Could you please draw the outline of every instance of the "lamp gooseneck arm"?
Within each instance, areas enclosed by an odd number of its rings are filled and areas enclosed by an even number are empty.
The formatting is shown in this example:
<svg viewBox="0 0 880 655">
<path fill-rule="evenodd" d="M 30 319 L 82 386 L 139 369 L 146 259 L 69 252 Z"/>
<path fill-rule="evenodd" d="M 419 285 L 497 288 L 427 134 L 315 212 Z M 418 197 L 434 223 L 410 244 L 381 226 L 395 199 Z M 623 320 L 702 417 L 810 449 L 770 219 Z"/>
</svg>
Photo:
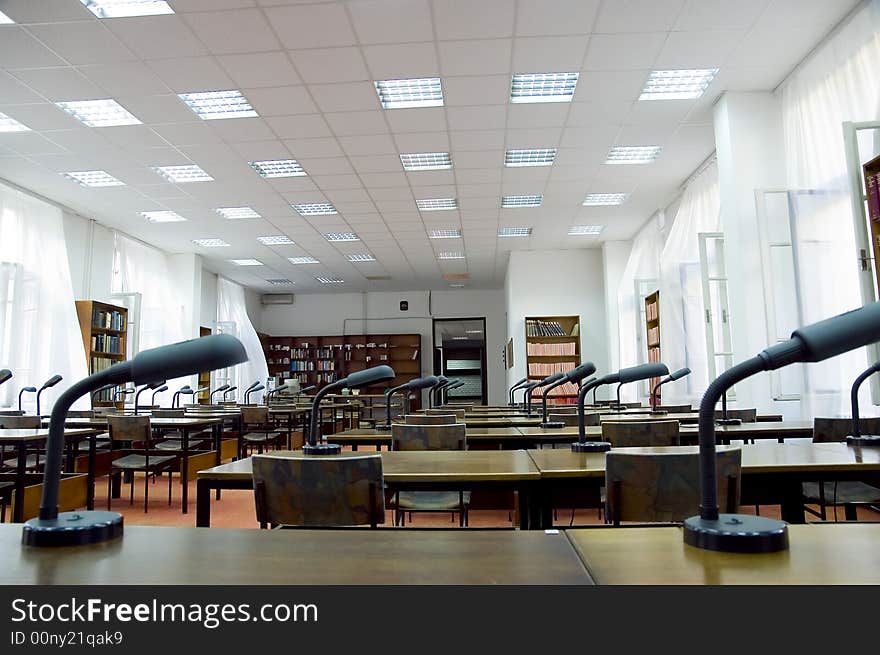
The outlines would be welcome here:
<svg viewBox="0 0 880 655">
<path fill-rule="evenodd" d="M 670 378 L 664 378 L 659 381 L 653 388 L 651 392 L 651 401 L 652 409 L 657 409 L 657 394 L 660 387 L 671 380 Z"/>
<path fill-rule="evenodd" d="M 859 389 L 862 383 L 869 377 L 880 369 L 880 362 L 873 365 L 858 376 L 855 380 L 851 389 L 852 426 L 852 436 L 857 438 L 861 436 L 860 431 L 860 422 L 858 396 Z"/>
<path fill-rule="evenodd" d="M 549 392 L 553 389 L 559 386 L 568 381 L 564 376 L 563 378 L 555 382 L 550 384 L 545 387 L 542 396 L 542 412 L 543 420 L 546 421 L 547 419 L 547 400 Z"/>
<path fill-rule="evenodd" d="M 392 388 L 387 391 L 386 396 L 386 425 L 389 426 L 391 425 L 391 419 L 392 397 L 395 393 L 397 393 L 401 390 L 407 388 L 407 384 L 403 384 Z"/>
<path fill-rule="evenodd" d="M 309 443 L 314 446 L 318 441 L 318 432 L 320 408 L 320 402 L 329 392 L 340 387 L 344 379 L 325 386 L 316 393 L 313 400 L 310 420 Z"/>
<path fill-rule="evenodd" d="M 585 398 L 589 391 L 596 388 L 602 384 L 601 379 L 592 379 L 583 384 L 578 394 L 577 402 L 578 424 L 578 439 L 579 443 L 586 443 L 585 419 L 584 415 L 585 409 Z"/>
</svg>

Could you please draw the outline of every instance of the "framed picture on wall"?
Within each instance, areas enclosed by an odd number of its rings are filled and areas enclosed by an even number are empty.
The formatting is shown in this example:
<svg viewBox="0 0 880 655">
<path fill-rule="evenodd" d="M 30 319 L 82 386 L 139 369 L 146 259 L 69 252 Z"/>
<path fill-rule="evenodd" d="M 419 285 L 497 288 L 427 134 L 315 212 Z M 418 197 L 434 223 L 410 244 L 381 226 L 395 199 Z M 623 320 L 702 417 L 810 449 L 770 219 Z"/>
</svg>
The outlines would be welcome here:
<svg viewBox="0 0 880 655">
<path fill-rule="evenodd" d="M 505 353 L 505 366 L 507 370 L 513 367 L 513 340 L 514 339 L 510 338 L 506 346 Z"/>
</svg>

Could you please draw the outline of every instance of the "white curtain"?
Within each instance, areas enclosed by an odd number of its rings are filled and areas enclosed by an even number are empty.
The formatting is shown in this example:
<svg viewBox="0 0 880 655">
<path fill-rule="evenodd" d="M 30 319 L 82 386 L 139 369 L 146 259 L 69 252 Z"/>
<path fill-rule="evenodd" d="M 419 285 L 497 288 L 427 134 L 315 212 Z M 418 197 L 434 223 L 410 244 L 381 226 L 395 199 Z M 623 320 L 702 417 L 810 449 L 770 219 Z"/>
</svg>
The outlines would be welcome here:
<svg viewBox="0 0 880 655">
<path fill-rule="evenodd" d="M 808 324 L 861 305 L 858 282 L 856 249 L 842 128 L 842 122 L 878 120 L 880 114 L 880 2 L 875 1 L 868 4 L 815 54 L 782 88 L 783 125 L 786 162 L 789 188 L 812 192 L 796 194 L 794 246 L 800 263 L 797 282 L 802 308 L 802 322 Z M 805 416 L 849 414 L 849 389 L 853 380 L 867 365 L 865 349 L 861 349 L 807 368 L 806 391 L 802 405 Z M 863 131 L 859 139 L 863 161 L 878 153 L 875 143 L 879 132 Z M 864 404 L 869 404 L 869 387 L 866 383 L 862 388 Z"/>
<path fill-rule="evenodd" d="M 720 232 L 720 197 L 717 165 L 712 163 L 689 182 L 684 192 L 660 258 L 660 344 L 662 362 L 668 366 L 670 372 L 686 366 L 693 372 L 681 381 L 665 385 L 663 389 L 663 404 L 698 403 L 710 381 L 707 357 L 705 311 L 702 289 L 699 246 L 699 233 Z"/>
<path fill-rule="evenodd" d="M 137 330 L 137 352 L 184 340 L 188 336 L 184 324 L 184 307 L 179 291 L 181 283 L 173 277 L 166 253 L 117 232 L 114 238 L 114 261 L 112 274 L 111 289 L 114 294 L 140 294 L 140 306 L 134 321 L 130 321 L 131 329 Z M 186 377 L 167 381 L 168 391 L 156 396 L 156 403 L 169 407 L 174 391 L 186 384 L 195 384 L 195 378 Z M 140 400 L 141 404 L 149 404 L 152 391 L 143 391 Z M 130 352 L 129 357 L 137 353 Z"/>
<path fill-rule="evenodd" d="M 647 361 L 645 326 L 643 319 L 645 295 L 656 290 L 659 283 L 659 258 L 663 243 L 656 217 L 652 218 L 634 238 L 630 255 L 623 273 L 618 290 L 619 332 L 619 356 L 620 368 L 635 366 Z M 632 384 L 621 387 L 621 401 L 626 402 L 634 402 L 640 398 L 639 385 Z"/>
<path fill-rule="evenodd" d="M 0 368 L 10 368 L 15 376 L 0 387 L 0 407 L 17 406 L 18 393 L 23 386 L 39 386 L 55 374 L 62 375 L 63 381 L 43 392 L 41 399 L 41 413 L 48 413 L 61 392 L 88 375 L 86 357 L 76 312 L 65 241 L 61 209 L 7 186 L 0 184 Z M 25 393 L 23 407 L 29 414 L 35 411 L 35 393 Z M 74 405 L 83 408 L 90 407 L 87 395 Z"/>
<path fill-rule="evenodd" d="M 236 396 L 243 402 L 243 394 L 245 389 L 255 382 L 266 384 L 269 376 L 267 364 L 263 348 L 255 329 L 247 313 L 244 287 L 221 276 L 218 280 L 217 316 L 219 332 L 231 334 L 239 339 L 244 346 L 249 360 L 224 371 L 218 372 L 218 376 L 227 378 L 223 381 L 239 387 Z M 256 402 L 266 391 L 250 395 L 251 402 Z"/>
</svg>

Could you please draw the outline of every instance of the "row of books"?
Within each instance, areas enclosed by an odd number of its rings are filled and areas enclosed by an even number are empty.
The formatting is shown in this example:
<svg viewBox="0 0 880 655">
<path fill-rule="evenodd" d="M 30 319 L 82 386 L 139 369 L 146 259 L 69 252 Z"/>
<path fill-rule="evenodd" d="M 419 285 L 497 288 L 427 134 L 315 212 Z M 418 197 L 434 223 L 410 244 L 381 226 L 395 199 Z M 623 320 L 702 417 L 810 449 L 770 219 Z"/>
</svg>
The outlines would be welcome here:
<svg viewBox="0 0 880 655">
<path fill-rule="evenodd" d="M 652 347 L 648 349 L 648 363 L 658 363 L 661 361 L 660 354 L 660 347 Z"/>
<path fill-rule="evenodd" d="M 90 358 L 90 373 L 93 374 L 102 371 L 107 368 L 118 362 L 118 360 L 102 357 L 96 357 L 94 356 Z"/>
<path fill-rule="evenodd" d="M 290 358 L 286 357 L 282 357 L 280 358 L 267 358 L 267 364 L 271 365 L 275 364 L 279 365 L 290 364 Z"/>
<path fill-rule="evenodd" d="M 335 382 L 337 379 L 337 373 L 322 373 L 317 376 L 317 382 L 319 385 L 322 384 Z"/>
<path fill-rule="evenodd" d="M 652 321 L 658 319 L 658 304 L 659 303 L 655 302 L 650 304 L 646 305 L 646 321 Z"/>
<path fill-rule="evenodd" d="M 539 376 L 546 377 L 558 373 L 565 373 L 574 368 L 577 364 L 573 361 L 565 362 L 542 363 L 534 362 L 528 364 L 528 372 L 530 376 Z"/>
<path fill-rule="evenodd" d="M 119 387 L 115 387 L 103 390 L 95 394 L 93 398 L 93 403 L 97 403 L 114 402 L 114 393 L 120 389 Z"/>
<path fill-rule="evenodd" d="M 553 343 L 527 343 L 527 354 L 530 356 L 574 356 L 576 353 L 576 344 L 573 342 Z"/>
<path fill-rule="evenodd" d="M 96 334 L 91 337 L 91 351 L 112 354 L 122 354 L 123 341 L 121 337 L 112 335 L 102 334 Z"/>
<path fill-rule="evenodd" d="M 655 326 L 647 329 L 648 344 L 653 345 L 658 343 L 660 338 L 659 326 Z"/>
<path fill-rule="evenodd" d="M 331 360 L 320 360 L 315 362 L 316 366 L 315 370 L 322 371 L 331 371 L 335 370 L 335 362 Z"/>
<path fill-rule="evenodd" d="M 125 330 L 125 314 L 114 310 L 109 311 L 94 309 L 93 314 L 92 327 L 122 331 Z"/>
<path fill-rule="evenodd" d="M 294 360 L 290 362 L 290 370 L 295 372 L 296 371 L 312 371 L 316 370 L 316 362 L 312 361 L 300 361 Z"/>
<path fill-rule="evenodd" d="M 560 396 L 575 396 L 578 394 L 579 388 L 577 384 L 569 382 L 563 384 L 550 390 L 548 394 L 548 398 Z M 532 393 L 534 398 L 541 398 L 543 395 L 543 388 L 535 388 Z"/>
<path fill-rule="evenodd" d="M 527 336 L 567 336 L 567 332 L 562 327 L 558 321 L 543 321 L 536 319 L 527 319 L 526 324 Z"/>
</svg>

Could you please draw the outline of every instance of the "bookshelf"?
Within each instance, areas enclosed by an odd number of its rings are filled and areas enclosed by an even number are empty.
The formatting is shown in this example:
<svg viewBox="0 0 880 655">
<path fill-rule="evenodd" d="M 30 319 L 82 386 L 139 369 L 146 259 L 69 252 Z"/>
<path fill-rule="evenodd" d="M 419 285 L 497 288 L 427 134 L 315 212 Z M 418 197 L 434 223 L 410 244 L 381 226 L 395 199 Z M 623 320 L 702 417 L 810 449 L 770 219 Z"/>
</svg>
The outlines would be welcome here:
<svg viewBox="0 0 880 655">
<path fill-rule="evenodd" d="M 100 371 L 127 358 L 127 342 L 128 310 L 124 307 L 91 300 L 82 300 L 75 303 L 90 375 Z M 113 395 L 118 388 L 114 388 L 102 392 L 94 397 L 93 406 L 113 406 Z"/>
<path fill-rule="evenodd" d="M 580 364 L 580 323 L 579 316 L 537 316 L 525 318 L 526 364 L 529 380 L 539 380 L 557 372 L 566 372 Z M 574 404 L 577 399 L 578 388 L 576 384 L 566 383 L 554 389 L 547 398 L 558 404 Z M 541 398 L 541 392 L 537 389 L 533 394 L 533 398 Z"/>
<path fill-rule="evenodd" d="M 199 372 L 198 377 L 197 388 L 210 387 L 211 383 L 211 372 L 209 371 Z M 208 404 L 209 402 L 210 391 L 205 391 L 198 394 L 198 397 L 194 400 L 198 404 Z M 210 336 L 212 332 L 211 328 L 200 326 L 199 335 L 201 337 Z"/>
<path fill-rule="evenodd" d="M 880 292 L 880 270 L 878 262 L 880 255 L 880 155 L 864 164 L 863 169 L 865 186 L 867 198 L 867 214 L 869 221 L 876 280 L 878 285 L 878 292 Z"/>
<path fill-rule="evenodd" d="M 421 375 L 421 334 L 373 334 L 371 335 L 319 336 L 265 336 L 262 340 L 270 376 L 274 377 L 277 385 L 290 378 L 298 378 L 301 386 L 315 385 L 319 388 L 355 372 L 386 363 L 394 369 L 396 376 L 392 382 L 367 387 L 361 390 L 362 394 L 383 393 L 385 389 L 398 385 Z"/>
<path fill-rule="evenodd" d="M 645 306 L 647 359 L 648 363 L 657 363 L 661 361 L 660 336 L 659 295 L 659 290 L 658 290 L 646 296 L 644 300 Z M 649 380 L 649 395 L 651 390 L 659 382 L 659 378 L 653 378 Z M 657 404 L 660 404 L 660 391 L 658 390 Z"/>
</svg>

